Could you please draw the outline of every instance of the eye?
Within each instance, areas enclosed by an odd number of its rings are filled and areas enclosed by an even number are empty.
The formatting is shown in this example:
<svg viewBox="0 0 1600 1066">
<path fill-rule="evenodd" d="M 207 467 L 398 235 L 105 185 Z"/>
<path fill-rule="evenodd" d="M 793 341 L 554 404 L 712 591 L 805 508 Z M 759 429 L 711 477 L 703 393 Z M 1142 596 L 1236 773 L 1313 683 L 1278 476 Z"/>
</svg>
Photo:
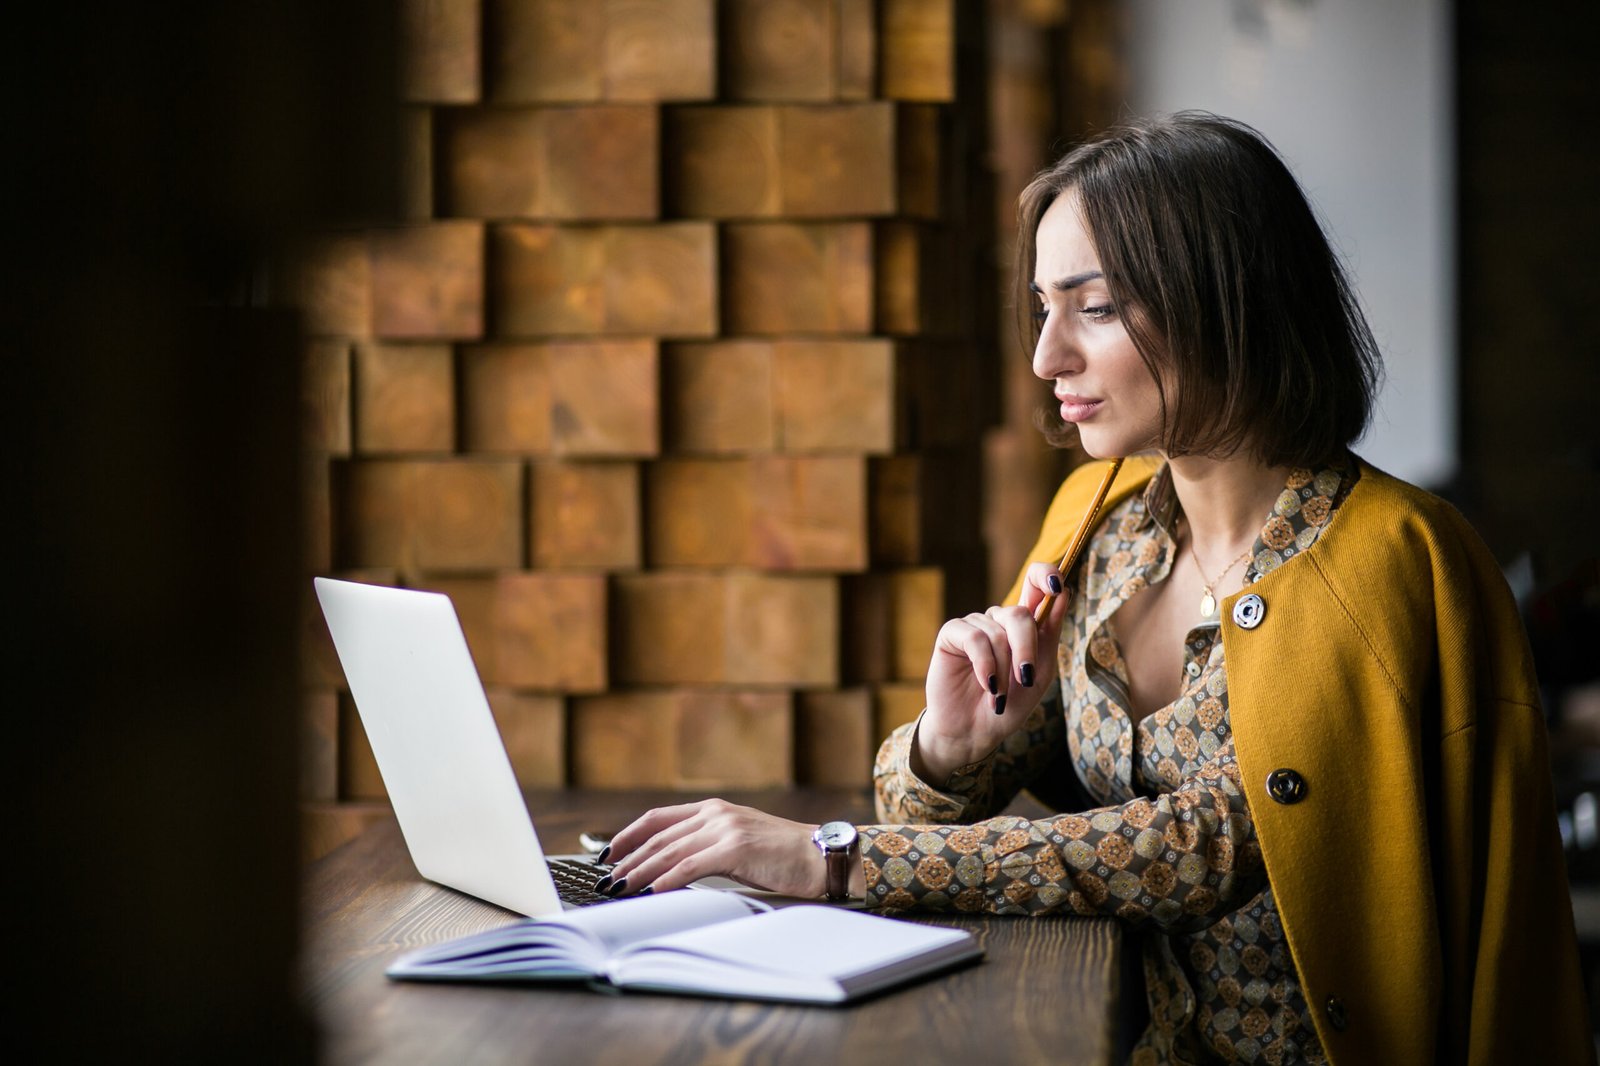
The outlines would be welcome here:
<svg viewBox="0 0 1600 1066">
<path fill-rule="evenodd" d="M 1035 309 L 1031 314 L 1034 321 L 1042 324 L 1048 318 L 1049 312 L 1047 308 Z"/>
<path fill-rule="evenodd" d="M 1093 321 L 1107 320 L 1115 316 L 1115 307 L 1109 304 L 1081 308 L 1077 313 Z"/>
</svg>

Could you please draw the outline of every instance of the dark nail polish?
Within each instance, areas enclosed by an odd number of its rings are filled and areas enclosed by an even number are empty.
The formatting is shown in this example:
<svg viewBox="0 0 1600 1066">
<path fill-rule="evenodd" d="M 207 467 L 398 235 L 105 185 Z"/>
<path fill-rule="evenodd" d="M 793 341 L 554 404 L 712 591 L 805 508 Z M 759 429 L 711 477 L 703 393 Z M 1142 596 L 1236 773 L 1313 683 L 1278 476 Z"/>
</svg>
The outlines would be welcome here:
<svg viewBox="0 0 1600 1066">
<path fill-rule="evenodd" d="M 623 877 L 612 884 L 605 894 L 614 897 L 622 895 L 626 890 L 628 882 L 627 878 Z"/>
<path fill-rule="evenodd" d="M 995 701 L 995 711 L 996 715 L 1003 715 L 1007 697 L 1004 695 L 998 695 Z"/>
<path fill-rule="evenodd" d="M 997 675 L 991 674 L 988 678 L 988 688 L 991 694 L 994 695 L 998 693 L 998 688 Z"/>
<path fill-rule="evenodd" d="M 1035 679 L 1035 671 L 1032 663 L 1023 663 L 1020 667 L 1020 678 L 1021 682 L 1024 687 L 1032 687 Z"/>
<path fill-rule="evenodd" d="M 604 894 L 611 885 L 612 879 L 610 874 L 605 874 L 598 878 L 592 887 L 592 891 L 598 894 Z"/>
<path fill-rule="evenodd" d="M 603 865 L 606 863 L 611 851 L 611 845 L 606 845 L 601 851 L 596 858 L 596 864 Z"/>
<path fill-rule="evenodd" d="M 645 896 L 653 893 L 653 885 L 651 886 L 647 886 L 639 891 L 636 895 L 640 896 Z"/>
<path fill-rule="evenodd" d="M 1061 594 L 1063 588 L 1063 584 L 1060 578 L 1055 575 L 1050 575 L 1046 580 L 1052 594 L 1057 595 Z"/>
</svg>

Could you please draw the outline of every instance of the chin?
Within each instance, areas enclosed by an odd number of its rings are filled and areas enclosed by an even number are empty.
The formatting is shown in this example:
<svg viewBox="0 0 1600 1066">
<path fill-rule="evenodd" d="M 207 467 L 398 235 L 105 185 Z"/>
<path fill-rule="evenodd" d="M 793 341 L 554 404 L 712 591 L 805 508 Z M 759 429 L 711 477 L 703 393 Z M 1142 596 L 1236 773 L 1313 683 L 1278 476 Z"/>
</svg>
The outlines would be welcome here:
<svg viewBox="0 0 1600 1066">
<path fill-rule="evenodd" d="M 1092 459 L 1101 460 L 1124 458 L 1139 453 L 1158 449 L 1158 433 L 1131 434 L 1085 423 L 1078 426 L 1079 447 Z"/>
<path fill-rule="evenodd" d="M 1143 449 L 1139 446 L 1104 435 L 1084 432 L 1080 428 L 1079 437 L 1079 444 L 1084 453 L 1094 460 L 1105 460 L 1125 457 Z"/>
</svg>

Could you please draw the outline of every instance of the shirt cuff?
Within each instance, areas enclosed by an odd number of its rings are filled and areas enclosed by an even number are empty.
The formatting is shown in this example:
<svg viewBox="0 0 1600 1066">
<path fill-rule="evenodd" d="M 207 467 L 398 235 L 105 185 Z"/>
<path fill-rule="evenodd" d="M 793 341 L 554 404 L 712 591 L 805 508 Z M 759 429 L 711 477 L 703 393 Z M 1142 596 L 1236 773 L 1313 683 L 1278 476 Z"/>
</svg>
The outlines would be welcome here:
<svg viewBox="0 0 1600 1066">
<path fill-rule="evenodd" d="M 924 708 L 910 730 L 905 733 L 901 744 L 894 754 L 894 766 L 907 784 L 907 792 L 921 801 L 924 806 L 959 816 L 975 798 L 987 792 L 992 780 L 993 754 L 976 761 L 957 768 L 942 789 L 923 780 L 912 770 L 910 757 L 922 719 L 928 713 Z"/>
</svg>

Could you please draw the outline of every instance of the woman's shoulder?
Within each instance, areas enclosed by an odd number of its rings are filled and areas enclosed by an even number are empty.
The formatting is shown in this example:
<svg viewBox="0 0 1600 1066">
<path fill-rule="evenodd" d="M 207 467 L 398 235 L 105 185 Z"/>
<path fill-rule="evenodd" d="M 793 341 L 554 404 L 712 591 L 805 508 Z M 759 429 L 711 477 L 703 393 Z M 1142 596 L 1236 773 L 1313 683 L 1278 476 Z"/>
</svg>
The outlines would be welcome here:
<svg viewBox="0 0 1600 1066">
<path fill-rule="evenodd" d="M 1442 672 L 1468 680 L 1463 694 L 1444 708 L 1438 729 L 1444 734 L 1471 723 L 1482 711 L 1481 696 L 1531 706 L 1537 691 L 1516 602 L 1493 555 L 1464 516 L 1446 500 L 1363 462 L 1358 480 L 1314 544 L 1294 560 L 1263 576 L 1250 590 L 1261 598 L 1267 615 L 1289 623 L 1264 626 L 1277 636 L 1235 645 L 1228 653 L 1230 689 L 1243 677 L 1246 649 L 1261 662 L 1298 650 L 1309 633 L 1343 650 L 1328 660 L 1350 664 L 1369 660 L 1403 700 L 1415 703 L 1437 689 Z M 1482 673 L 1490 687 L 1478 693 L 1470 679 Z"/>
<path fill-rule="evenodd" d="M 1310 554 L 1320 561 L 1317 569 L 1324 580 L 1340 588 L 1353 603 L 1388 604 L 1387 610 L 1405 614 L 1407 603 L 1418 621 L 1451 603 L 1456 610 L 1471 602 L 1475 610 L 1486 610 L 1497 616 L 1515 617 L 1515 608 L 1497 560 L 1466 517 L 1448 501 L 1362 461 L 1360 477 Z"/>
<path fill-rule="evenodd" d="M 1361 549 L 1366 541 L 1397 565 L 1407 563 L 1406 556 L 1397 556 L 1393 549 L 1408 545 L 1424 551 L 1430 560 L 1442 554 L 1462 563 L 1493 563 L 1487 547 L 1466 517 L 1451 502 L 1382 470 L 1360 459 L 1361 474 L 1339 514 L 1339 522 L 1346 527 L 1345 545 Z"/>
</svg>

